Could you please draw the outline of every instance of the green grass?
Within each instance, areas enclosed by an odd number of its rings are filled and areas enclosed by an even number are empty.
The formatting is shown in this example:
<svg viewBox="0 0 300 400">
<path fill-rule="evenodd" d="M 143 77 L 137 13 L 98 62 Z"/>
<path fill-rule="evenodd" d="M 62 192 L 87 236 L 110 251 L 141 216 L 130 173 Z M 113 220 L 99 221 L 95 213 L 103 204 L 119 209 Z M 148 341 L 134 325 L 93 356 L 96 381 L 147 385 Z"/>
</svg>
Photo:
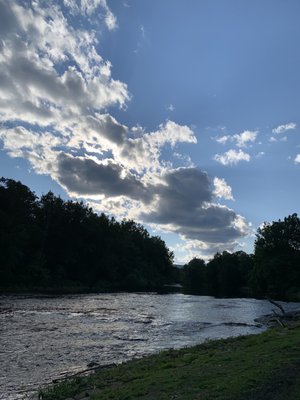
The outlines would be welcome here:
<svg viewBox="0 0 300 400">
<path fill-rule="evenodd" d="M 153 400 L 283 400 L 295 400 L 300 399 L 300 325 L 291 329 L 271 329 L 259 335 L 247 336 L 225 340 L 211 341 L 195 347 L 178 350 L 169 350 L 153 356 L 149 356 L 139 360 L 134 360 L 114 368 L 103 369 L 91 376 L 69 381 L 40 392 L 43 400 L 60 400 L 72 397 L 81 393 L 92 400 L 130 400 L 134 399 Z"/>
</svg>

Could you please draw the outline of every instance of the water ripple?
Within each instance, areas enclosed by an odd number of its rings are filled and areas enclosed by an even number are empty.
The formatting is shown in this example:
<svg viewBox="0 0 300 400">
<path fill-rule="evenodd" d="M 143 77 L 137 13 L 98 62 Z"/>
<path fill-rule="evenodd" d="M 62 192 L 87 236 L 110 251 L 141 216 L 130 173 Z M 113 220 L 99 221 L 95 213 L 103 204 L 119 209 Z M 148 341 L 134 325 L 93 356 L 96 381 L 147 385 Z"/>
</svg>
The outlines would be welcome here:
<svg viewBox="0 0 300 400">
<path fill-rule="evenodd" d="M 260 332 L 263 328 L 254 323 L 254 319 L 271 312 L 272 307 L 268 302 L 249 299 L 215 299 L 211 297 L 187 296 L 179 294 L 166 295 L 148 294 L 132 294 L 121 293 L 115 294 L 60 296 L 0 296 L 0 400 L 16 400 L 46 384 L 63 376 L 87 369 L 91 364 L 102 365 L 122 362 L 135 357 L 139 357 L 168 348 L 178 348 L 203 342 L 208 339 Z M 289 304 L 287 309 L 299 307 L 298 304 Z"/>
</svg>

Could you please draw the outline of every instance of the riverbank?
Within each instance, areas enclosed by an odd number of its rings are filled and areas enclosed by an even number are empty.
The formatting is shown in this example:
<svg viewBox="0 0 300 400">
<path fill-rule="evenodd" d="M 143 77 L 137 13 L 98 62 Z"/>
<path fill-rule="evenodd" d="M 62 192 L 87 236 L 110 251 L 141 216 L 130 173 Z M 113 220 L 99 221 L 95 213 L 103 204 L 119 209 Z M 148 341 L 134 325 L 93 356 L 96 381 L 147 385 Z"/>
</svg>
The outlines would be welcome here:
<svg viewBox="0 0 300 400">
<path fill-rule="evenodd" d="M 49 389 L 40 392 L 41 399 L 46 400 L 102 400 L 106 399 L 117 400 L 155 400 L 191 400 L 195 399 L 210 400 L 292 400 L 300 398 L 300 324 L 299 319 L 289 326 L 272 328 L 261 334 L 208 342 L 191 348 L 165 351 L 159 354 L 132 361 L 112 368 L 101 369 L 88 376 L 66 381 Z"/>
</svg>

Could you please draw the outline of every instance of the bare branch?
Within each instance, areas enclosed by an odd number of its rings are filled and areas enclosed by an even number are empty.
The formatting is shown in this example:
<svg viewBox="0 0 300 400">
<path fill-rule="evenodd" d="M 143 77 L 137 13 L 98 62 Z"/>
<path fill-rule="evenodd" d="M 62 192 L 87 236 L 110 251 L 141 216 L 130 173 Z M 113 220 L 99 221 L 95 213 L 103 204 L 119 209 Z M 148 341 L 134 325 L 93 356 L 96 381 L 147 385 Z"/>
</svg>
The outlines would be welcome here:
<svg viewBox="0 0 300 400">
<path fill-rule="evenodd" d="M 284 315 L 286 314 L 286 313 L 283 307 L 281 306 L 283 305 L 281 305 L 270 298 L 268 297 L 265 298 L 270 302 L 270 303 L 274 305 L 281 310 L 283 316 Z"/>
</svg>

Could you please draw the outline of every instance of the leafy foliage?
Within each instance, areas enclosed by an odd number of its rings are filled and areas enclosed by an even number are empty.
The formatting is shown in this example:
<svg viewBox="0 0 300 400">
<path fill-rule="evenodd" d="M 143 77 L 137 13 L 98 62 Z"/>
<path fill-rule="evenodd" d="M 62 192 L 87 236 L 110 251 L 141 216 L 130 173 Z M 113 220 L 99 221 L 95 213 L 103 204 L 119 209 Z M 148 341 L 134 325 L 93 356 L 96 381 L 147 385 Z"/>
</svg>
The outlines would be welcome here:
<svg viewBox="0 0 300 400">
<path fill-rule="evenodd" d="M 274 298 L 283 299 L 297 299 L 298 292 L 300 292 L 300 220 L 296 214 L 292 214 L 282 220 L 270 223 L 265 223 L 262 228 L 258 229 L 255 244 L 255 267 L 251 282 L 253 291 L 256 296 L 262 296 L 267 295 Z"/>
<path fill-rule="evenodd" d="M 169 280 L 173 269 L 173 255 L 159 236 L 151 237 L 144 227 L 131 220 L 118 221 L 103 214 L 98 215 L 81 202 L 65 201 L 51 192 L 44 195 L 39 199 L 24 185 L 11 179 L 1 178 L 0 183 L 0 283 L 2 288 L 24 289 L 77 288 L 88 290 L 146 290 L 160 287 Z"/>
<path fill-rule="evenodd" d="M 204 260 L 197 258 L 193 258 L 189 263 L 184 266 L 183 273 L 183 283 L 185 292 L 193 294 L 207 294 L 208 291 L 207 286 L 207 281 L 206 266 Z"/>
<path fill-rule="evenodd" d="M 248 291 L 247 287 L 249 278 L 253 267 L 253 256 L 249 255 L 242 251 L 231 253 L 224 251 L 222 254 L 218 253 L 206 265 L 203 260 L 195 258 L 188 263 L 184 268 L 184 273 L 183 280 L 185 291 L 189 293 L 207 295 L 231 297 L 243 295 L 247 295 Z"/>
<path fill-rule="evenodd" d="M 225 297 L 247 296 L 262 297 L 270 297 L 276 299 L 296 301 L 300 299 L 300 220 L 296 214 L 292 214 L 282 220 L 264 224 L 257 232 L 255 244 L 255 255 L 249 255 L 242 251 L 231 253 L 227 252 L 217 253 L 206 265 L 203 260 L 194 258 L 183 269 L 182 280 L 185 292 L 189 293 Z"/>
</svg>

